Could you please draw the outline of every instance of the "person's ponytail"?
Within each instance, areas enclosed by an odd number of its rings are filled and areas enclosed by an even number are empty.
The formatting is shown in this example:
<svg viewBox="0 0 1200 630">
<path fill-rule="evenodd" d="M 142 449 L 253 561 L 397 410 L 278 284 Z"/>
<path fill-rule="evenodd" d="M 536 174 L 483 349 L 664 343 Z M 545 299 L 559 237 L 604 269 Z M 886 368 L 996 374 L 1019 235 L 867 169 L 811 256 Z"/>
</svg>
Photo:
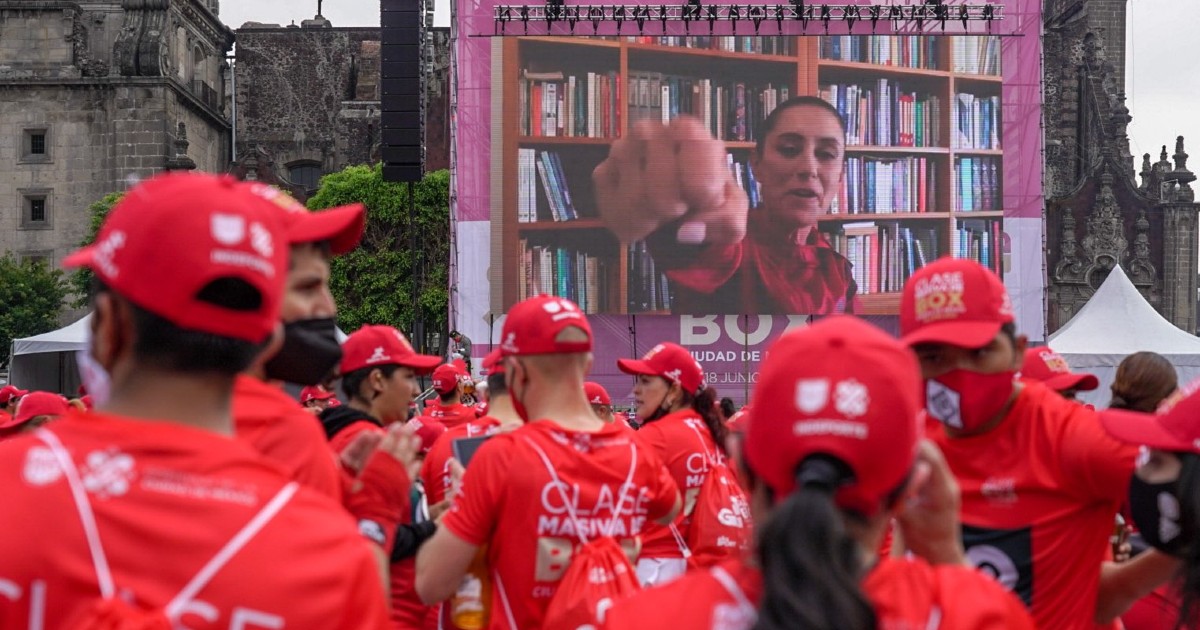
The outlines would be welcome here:
<svg viewBox="0 0 1200 630">
<path fill-rule="evenodd" d="M 718 395 L 716 390 L 710 386 L 699 392 L 696 396 L 691 397 L 690 406 L 703 420 L 713 440 L 722 453 L 726 453 L 726 438 L 728 434 L 728 429 L 718 414 Z"/>
<path fill-rule="evenodd" d="M 863 568 L 859 543 L 847 533 L 843 520 L 846 516 L 834 503 L 834 491 L 853 476 L 840 460 L 821 455 L 813 455 L 801 462 L 797 472 L 797 488 L 779 504 L 759 532 L 758 556 L 763 576 L 764 592 L 754 630 L 779 630 L 802 628 L 809 630 L 870 630 L 876 627 L 875 613 L 860 585 Z"/>
<path fill-rule="evenodd" d="M 1183 562 L 1177 582 L 1180 599 L 1179 615 L 1173 630 L 1181 630 L 1185 628 L 1195 628 L 1200 620 L 1200 540 L 1188 540 L 1183 556 Z M 1182 464 L 1176 488 L 1177 498 L 1180 504 L 1180 519 L 1181 535 L 1195 537 L 1200 530 L 1200 456 L 1192 454 L 1179 454 Z"/>
</svg>

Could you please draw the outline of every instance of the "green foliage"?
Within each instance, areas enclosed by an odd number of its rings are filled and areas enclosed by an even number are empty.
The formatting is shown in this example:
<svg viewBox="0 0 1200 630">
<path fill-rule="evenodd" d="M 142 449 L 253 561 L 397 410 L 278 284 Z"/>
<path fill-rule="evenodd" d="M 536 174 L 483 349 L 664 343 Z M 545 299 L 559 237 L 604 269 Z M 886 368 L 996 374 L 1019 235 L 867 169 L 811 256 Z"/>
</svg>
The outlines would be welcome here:
<svg viewBox="0 0 1200 630">
<path fill-rule="evenodd" d="M 359 202 L 364 203 L 368 210 L 366 229 L 360 246 L 354 251 L 335 259 L 332 266 L 331 288 L 338 305 L 340 327 L 349 332 L 365 324 L 385 324 L 394 326 L 411 335 L 421 321 L 426 331 L 434 333 L 446 330 L 448 310 L 448 280 L 450 227 L 449 212 L 449 172 L 445 170 L 429 173 L 414 186 L 415 212 L 409 213 L 408 184 L 383 181 L 381 165 L 350 167 L 322 178 L 320 190 L 308 201 L 309 208 L 315 210 Z M 410 230 L 415 231 L 415 248 L 410 247 Z M 412 339 L 419 348 L 427 347 L 423 340 Z"/>
<path fill-rule="evenodd" d="M 94 241 L 105 219 L 110 211 L 123 197 L 123 193 L 111 193 L 89 206 L 90 221 L 88 231 L 80 246 L 90 245 Z M 72 305 L 76 308 L 82 308 L 88 306 L 88 296 L 93 275 L 89 269 L 79 269 L 72 273 L 70 279 L 70 289 L 75 297 Z"/>
<path fill-rule="evenodd" d="M 0 356 L 7 357 L 10 351 L 12 340 L 52 331 L 58 327 L 58 319 L 68 287 L 61 270 L 51 268 L 41 261 L 27 261 L 19 263 L 10 253 L 0 258 L 0 304 L 4 307 L 0 309 Z"/>
</svg>

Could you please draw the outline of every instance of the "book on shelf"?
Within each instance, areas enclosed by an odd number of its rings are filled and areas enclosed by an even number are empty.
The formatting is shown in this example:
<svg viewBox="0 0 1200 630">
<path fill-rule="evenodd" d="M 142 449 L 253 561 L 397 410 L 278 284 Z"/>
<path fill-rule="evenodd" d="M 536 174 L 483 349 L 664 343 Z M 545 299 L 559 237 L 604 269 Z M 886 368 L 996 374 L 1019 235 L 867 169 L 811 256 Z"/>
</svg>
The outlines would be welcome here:
<svg viewBox="0 0 1200 630">
<path fill-rule="evenodd" d="M 997 249 L 1001 241 L 1001 221 L 993 219 L 983 220 L 960 220 L 953 234 L 952 250 L 955 257 L 973 260 L 988 268 L 1000 273 L 1000 261 Z"/>
<path fill-rule="evenodd" d="M 1001 61 L 1000 38 L 992 36 L 951 36 L 953 61 L 952 71 L 956 73 L 1001 76 Z"/>
<path fill-rule="evenodd" d="M 868 63 L 887 66 L 920 69 L 941 69 L 941 56 L 938 43 L 938 38 L 921 36 L 847 36 L 821 36 L 819 49 L 821 58 L 826 60 Z"/>
<path fill-rule="evenodd" d="M 521 285 L 518 292 L 518 298 L 523 300 L 530 296 L 545 293 L 567 298 L 577 303 L 587 314 L 599 313 L 607 302 L 609 288 L 607 281 L 607 265 L 601 257 L 583 251 L 562 247 L 531 245 L 527 239 L 519 239 L 519 252 Z"/>
<path fill-rule="evenodd" d="M 914 227 L 895 221 L 872 221 L 843 224 L 839 231 L 826 235 L 834 249 L 847 258 L 852 267 L 851 274 L 858 288 L 858 295 L 900 292 L 905 282 L 916 270 L 940 256 L 939 239 L 935 228 Z"/>
<path fill-rule="evenodd" d="M 533 72 L 527 69 L 522 71 L 518 91 L 518 107 L 520 114 L 520 135 L 534 137 L 574 137 L 613 138 L 618 136 L 620 128 L 621 77 L 617 71 L 568 74 L 561 72 Z"/>
<path fill-rule="evenodd" d="M 665 46 L 695 49 L 705 49 L 732 52 L 787 56 L 795 55 L 795 39 L 791 37 L 765 36 L 760 37 L 740 36 L 628 36 L 624 38 L 629 43 L 644 44 L 655 44 Z"/>
<path fill-rule="evenodd" d="M 955 157 L 954 174 L 954 183 L 956 199 L 955 210 L 962 212 L 998 210 L 1002 209 L 1002 189 L 1000 181 L 1000 159 L 993 157 L 964 157 Z"/>
<path fill-rule="evenodd" d="M 982 96 L 966 92 L 960 92 L 955 95 L 953 126 L 954 147 L 961 149 L 991 150 L 1000 148 L 1000 96 Z"/>
<path fill-rule="evenodd" d="M 639 241 L 630 244 L 627 251 L 628 265 L 628 281 L 627 285 L 628 297 L 628 313 L 663 311 L 669 311 L 671 307 L 670 287 L 666 275 L 658 271 L 645 243 Z"/>
<path fill-rule="evenodd" d="M 733 80 L 722 81 L 710 78 L 691 77 L 630 70 L 628 74 L 628 90 L 629 122 L 633 124 L 643 120 L 667 122 L 684 113 L 700 119 L 715 138 L 728 141 L 752 141 L 756 139 L 757 127 L 777 105 L 793 93 L 789 85 L 784 83 L 749 84 Z"/>
<path fill-rule="evenodd" d="M 838 111 L 846 125 L 848 146 L 864 145 L 906 147 L 930 147 L 943 146 L 939 121 L 941 116 L 942 98 L 932 94 L 906 90 L 899 81 L 887 78 L 880 78 L 872 82 L 844 83 L 822 83 L 819 88 L 819 95 Z"/>
<path fill-rule="evenodd" d="M 527 223 L 538 221 L 564 221 L 577 220 L 579 216 L 572 199 L 559 152 L 538 150 L 531 148 L 519 148 L 518 153 L 518 222 Z"/>
<path fill-rule="evenodd" d="M 937 210 L 937 171 L 934 161 L 925 157 L 908 156 L 891 158 L 859 157 L 847 157 L 841 188 L 830 209 L 828 214 L 863 214 L 922 213 Z"/>
<path fill-rule="evenodd" d="M 761 186 L 755 177 L 748 158 L 740 158 L 731 153 L 727 153 L 728 166 L 738 185 L 746 192 L 750 208 L 757 208 L 761 202 Z"/>
</svg>

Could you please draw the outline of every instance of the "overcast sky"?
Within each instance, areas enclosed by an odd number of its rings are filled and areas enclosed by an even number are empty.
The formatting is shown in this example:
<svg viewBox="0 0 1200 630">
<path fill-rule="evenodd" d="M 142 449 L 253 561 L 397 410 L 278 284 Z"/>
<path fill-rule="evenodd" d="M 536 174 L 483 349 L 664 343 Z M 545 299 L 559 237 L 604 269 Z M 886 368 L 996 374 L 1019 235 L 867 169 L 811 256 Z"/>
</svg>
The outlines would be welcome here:
<svg viewBox="0 0 1200 630">
<path fill-rule="evenodd" d="M 1200 0 L 1130 0 L 1128 7 L 1127 78 L 1128 105 L 1134 118 L 1130 129 L 1131 147 L 1140 169 L 1140 156 L 1148 151 L 1156 161 L 1162 144 L 1173 154 L 1175 136 L 1184 134 L 1189 153 L 1198 157 L 1189 164 L 1191 170 L 1200 172 L 1200 117 L 1194 114 L 1200 107 L 1200 64 L 1194 63 L 1194 32 L 1200 21 Z M 316 13 L 317 0 L 224 0 L 221 4 L 221 18 L 235 30 L 246 21 L 286 24 L 310 18 Z M 323 13 L 335 26 L 377 26 L 379 22 L 379 0 L 324 0 Z M 436 0 L 435 25 L 449 26 L 449 0 Z"/>
</svg>

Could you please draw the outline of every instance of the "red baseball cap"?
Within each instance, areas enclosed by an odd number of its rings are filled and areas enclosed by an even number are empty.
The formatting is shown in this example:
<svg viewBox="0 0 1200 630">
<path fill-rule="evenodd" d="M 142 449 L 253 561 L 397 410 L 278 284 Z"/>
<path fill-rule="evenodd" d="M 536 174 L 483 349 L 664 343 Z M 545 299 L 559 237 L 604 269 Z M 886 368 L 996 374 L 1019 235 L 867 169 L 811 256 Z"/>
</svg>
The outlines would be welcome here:
<svg viewBox="0 0 1200 630">
<path fill-rule="evenodd" d="M 487 354 L 482 361 L 482 368 L 487 374 L 498 373 L 504 373 L 504 364 L 502 360 L 502 354 L 498 346 Z"/>
<path fill-rule="evenodd" d="M 41 391 L 35 391 L 23 397 L 19 403 L 16 412 L 6 424 L 0 425 L 0 429 L 4 429 L 19 426 L 38 416 L 60 416 L 66 414 L 69 409 L 69 405 L 67 399 L 56 393 Z"/>
<path fill-rule="evenodd" d="M 895 339 L 866 322 L 850 316 L 834 316 L 784 334 L 772 346 L 762 366 L 745 427 L 744 453 L 749 466 L 782 500 L 795 489 L 797 466 L 811 455 L 832 455 L 849 466 L 855 479 L 836 491 L 837 504 L 869 516 L 876 512 L 882 500 L 899 487 L 911 470 L 922 431 L 919 419 L 923 405 L 921 373 L 914 353 Z"/>
<path fill-rule="evenodd" d="M 1095 375 L 1084 373 L 1073 373 L 1065 359 L 1048 347 L 1028 348 L 1025 353 L 1024 360 L 1020 373 L 1020 378 L 1041 382 L 1051 389 L 1058 391 L 1073 389 L 1083 391 L 1089 391 L 1097 389 L 1099 385 L 1099 380 Z"/>
<path fill-rule="evenodd" d="M 285 218 L 287 241 L 291 244 L 319 242 L 329 242 L 331 252 L 336 255 L 345 253 L 354 249 L 359 243 L 365 224 L 365 207 L 361 202 L 319 211 L 311 211 L 297 200 L 285 192 L 274 187 L 260 182 L 252 182 L 245 184 L 252 193 L 286 211 Z"/>
<path fill-rule="evenodd" d="M 627 359 L 619 359 L 617 363 L 620 370 L 628 374 L 658 376 L 679 384 L 686 391 L 694 395 L 703 387 L 704 383 L 702 367 L 685 348 L 673 343 L 665 342 L 653 347 L 641 360 Z"/>
<path fill-rule="evenodd" d="M 440 394 L 445 394 L 451 392 L 458 386 L 463 373 L 455 364 L 442 364 L 435 369 L 432 376 L 433 388 Z"/>
<path fill-rule="evenodd" d="M 111 289 L 136 305 L 182 328 L 257 343 L 267 338 L 277 325 L 288 265 L 288 252 L 281 214 L 272 211 L 231 176 L 176 172 L 155 177 L 131 189 L 107 216 L 94 243 L 71 254 L 62 262 L 65 267 L 88 267 Z M 241 309 L 218 305 L 202 297 L 208 292 L 227 295 L 226 289 L 215 282 L 229 279 L 240 280 L 255 291 L 245 299 L 253 306 Z"/>
<path fill-rule="evenodd" d="M 375 367 L 383 365 L 396 365 L 408 367 L 419 373 L 428 373 L 441 363 L 441 357 L 419 354 L 400 331 L 392 327 L 384 325 L 366 325 L 348 336 L 342 346 L 343 356 L 340 366 L 340 374 L 346 374 L 367 367 Z"/>
<path fill-rule="evenodd" d="M 0 405 L 6 405 L 14 398 L 19 398 L 28 394 L 29 390 L 22 390 L 11 384 L 0 388 Z"/>
<path fill-rule="evenodd" d="M 300 403 L 306 403 L 315 400 L 327 400 L 333 398 L 334 394 L 318 384 L 314 386 L 308 386 L 303 388 L 300 393 Z"/>
<path fill-rule="evenodd" d="M 425 416 L 419 416 L 408 421 L 408 425 L 414 429 L 416 434 L 421 440 L 421 444 L 420 448 L 422 453 L 427 453 L 440 436 L 445 433 L 447 429 L 444 424 L 431 417 Z"/>
<path fill-rule="evenodd" d="M 592 331 L 587 318 L 579 307 L 569 299 L 546 295 L 541 295 L 524 300 L 517 304 L 508 312 L 503 325 L 500 349 L 503 356 L 515 356 L 590 352 L 592 348 Z M 586 341 L 564 341 L 557 339 L 562 332 L 573 327 L 586 333 Z"/>
<path fill-rule="evenodd" d="M 591 381 L 584 382 L 584 392 L 590 404 L 595 405 L 600 405 L 611 406 L 611 399 L 605 388 L 598 383 Z"/>
<path fill-rule="evenodd" d="M 1116 439 L 1133 444 L 1146 446 L 1164 451 L 1200 454 L 1200 383 L 1199 378 L 1175 392 L 1160 403 L 1155 413 L 1149 414 L 1126 410 L 1108 409 L 1098 412 L 1103 427 Z"/>
<path fill-rule="evenodd" d="M 973 260 L 944 257 L 916 271 L 903 286 L 900 310 L 900 324 L 902 341 L 910 346 L 922 343 L 944 343 L 966 348 L 977 348 L 985 346 L 995 338 L 1003 324 L 1014 322 L 1011 302 L 1002 281 L 996 274 Z"/>
<path fill-rule="evenodd" d="M 732 415 L 726 423 L 727 428 L 734 433 L 744 433 L 750 416 L 748 407 L 744 407 Z"/>
</svg>

